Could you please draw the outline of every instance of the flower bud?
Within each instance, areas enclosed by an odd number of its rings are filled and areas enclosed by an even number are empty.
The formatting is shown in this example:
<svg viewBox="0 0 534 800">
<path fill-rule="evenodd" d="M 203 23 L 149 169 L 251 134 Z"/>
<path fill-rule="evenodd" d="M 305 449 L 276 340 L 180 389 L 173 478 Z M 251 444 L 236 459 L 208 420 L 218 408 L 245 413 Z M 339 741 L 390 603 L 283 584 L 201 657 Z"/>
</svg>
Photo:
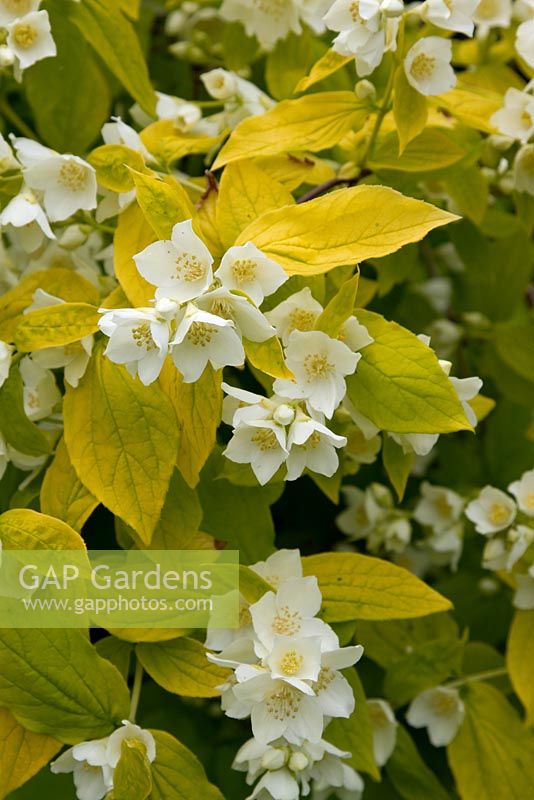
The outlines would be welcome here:
<svg viewBox="0 0 534 800">
<path fill-rule="evenodd" d="M 261 760 L 261 766 L 265 769 L 271 771 L 281 769 L 284 765 L 286 761 L 286 754 L 284 750 L 280 749 L 272 748 L 264 754 Z"/>
<path fill-rule="evenodd" d="M 179 304 L 175 301 L 169 298 L 162 298 L 157 300 L 155 304 L 155 309 L 157 313 L 161 314 L 164 318 L 169 318 L 175 315 L 179 308 Z"/>
<path fill-rule="evenodd" d="M 275 409 L 273 416 L 274 421 L 281 425 L 289 425 L 294 421 L 295 417 L 295 412 L 294 408 L 287 404 L 282 404 Z"/>
<path fill-rule="evenodd" d="M 87 231 L 82 226 L 73 224 L 68 226 L 61 235 L 58 242 L 61 247 L 68 250 L 72 250 L 76 249 L 85 243 L 87 239 Z"/>
<path fill-rule="evenodd" d="M 237 92 L 238 88 L 236 76 L 232 73 L 226 70 L 218 68 L 210 71 L 201 75 L 201 79 L 207 91 L 213 99 L 222 100 L 227 100 L 234 96 Z"/>
<path fill-rule="evenodd" d="M 307 756 L 302 752 L 294 752 L 291 756 L 288 763 L 289 769 L 295 772 L 299 772 L 304 770 L 309 764 L 309 760 Z"/>
<path fill-rule="evenodd" d="M 366 79 L 362 79 L 356 83 L 354 91 L 358 99 L 362 100 L 369 99 L 373 101 L 376 99 L 376 89 L 372 82 Z"/>
<path fill-rule="evenodd" d="M 498 581 L 493 578 L 489 577 L 485 577 L 480 580 L 478 584 L 478 588 L 481 594 L 489 596 L 494 595 L 498 592 L 500 587 Z"/>
<path fill-rule="evenodd" d="M 400 0 L 383 0 L 380 6 L 380 10 L 388 17 L 394 17 L 401 16 L 404 12 L 404 3 Z"/>
<path fill-rule="evenodd" d="M 10 48 L 6 45 L 0 45 L 0 68 L 4 68 L 12 66 L 14 64 L 15 58 L 14 54 Z"/>
<path fill-rule="evenodd" d="M 175 10 L 168 15 L 165 24 L 165 32 L 167 36 L 178 36 L 182 31 L 187 20 L 187 17 L 183 10 Z"/>
</svg>

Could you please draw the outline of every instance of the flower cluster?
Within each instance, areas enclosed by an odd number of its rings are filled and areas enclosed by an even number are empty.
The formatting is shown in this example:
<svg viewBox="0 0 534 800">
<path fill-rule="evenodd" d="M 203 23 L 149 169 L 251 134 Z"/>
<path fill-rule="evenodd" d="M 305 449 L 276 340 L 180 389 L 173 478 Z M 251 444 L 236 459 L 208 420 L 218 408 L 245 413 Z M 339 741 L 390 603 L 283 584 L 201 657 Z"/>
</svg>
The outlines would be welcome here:
<svg viewBox="0 0 534 800">
<path fill-rule="evenodd" d="M 57 55 L 57 49 L 52 34 L 48 12 L 44 10 L 38 10 L 42 0 L 0 0 L 0 27 L 4 28 L 6 32 L 5 44 L 0 46 L 0 67 L 14 66 L 16 76 L 20 78 L 22 72 L 40 60 Z"/>
<path fill-rule="evenodd" d="M 365 539 L 368 550 L 373 553 L 386 553 L 391 555 L 403 553 L 412 538 L 412 528 L 409 517 L 409 513 L 396 508 L 392 493 L 387 487 L 377 483 L 372 483 L 364 490 L 351 486 L 345 486 L 341 491 L 348 507 L 336 517 L 336 523 L 340 530 L 347 535 L 350 541 Z"/>
<path fill-rule="evenodd" d="M 60 757 L 51 764 L 51 771 L 56 774 L 72 773 L 78 800 L 102 800 L 113 788 L 113 781 L 114 771 L 120 761 L 122 744 L 126 741 L 132 741 L 145 747 L 147 760 L 151 763 L 156 759 L 156 743 L 151 733 L 130 722 L 125 720 L 122 727 L 114 731 L 109 737 L 80 743 L 62 753 Z"/>
<path fill-rule="evenodd" d="M 483 567 L 493 571 L 512 572 L 516 583 L 515 606 L 519 608 L 534 608 L 534 567 L 532 547 L 534 540 L 534 469 L 524 472 L 519 480 L 514 481 L 507 489 L 513 497 L 499 489 L 491 486 L 484 487 L 476 498 L 467 505 L 465 514 L 474 525 L 476 531 L 487 539 L 483 553 Z"/>
<path fill-rule="evenodd" d="M 248 771 L 248 784 L 259 781 L 251 796 L 281 800 L 295 800 L 308 794 L 312 783 L 314 798 L 327 798 L 333 789 L 341 791 L 340 796 L 356 800 L 362 795 L 363 783 L 359 775 L 341 760 L 351 756 L 321 739 L 325 726 L 331 718 L 347 718 L 353 713 L 355 705 L 352 688 L 341 671 L 355 664 L 362 657 L 362 646 L 340 647 L 338 638 L 330 626 L 318 618 L 322 597 L 315 577 L 303 577 L 299 551 L 280 550 L 265 561 L 251 567 L 274 588 L 250 606 L 242 597 L 241 627 L 237 631 L 209 629 L 205 646 L 213 652 L 207 656 L 213 663 L 233 669 L 231 675 L 221 689 L 223 711 L 233 719 L 251 719 L 253 737 L 238 753 L 234 765 L 238 769 Z"/>
</svg>

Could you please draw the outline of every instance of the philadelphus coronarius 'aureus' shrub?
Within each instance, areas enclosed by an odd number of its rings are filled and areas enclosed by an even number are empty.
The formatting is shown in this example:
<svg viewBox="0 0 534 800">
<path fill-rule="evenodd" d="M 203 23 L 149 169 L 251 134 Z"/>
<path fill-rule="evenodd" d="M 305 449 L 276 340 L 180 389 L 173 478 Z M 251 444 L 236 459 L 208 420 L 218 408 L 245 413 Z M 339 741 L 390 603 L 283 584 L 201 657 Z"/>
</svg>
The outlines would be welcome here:
<svg viewBox="0 0 534 800">
<path fill-rule="evenodd" d="M 83 551 L 87 548 L 129 551 L 239 551 L 239 626 L 198 628 L 16 629 L 0 618 L 0 798 L 73 800 L 246 800 L 365 800 L 528 799 L 534 784 L 533 696 L 534 622 L 533 256 L 534 202 L 534 3 L 530 0 L 175 0 L 0 0 L 0 555 L 13 550 Z"/>
</svg>

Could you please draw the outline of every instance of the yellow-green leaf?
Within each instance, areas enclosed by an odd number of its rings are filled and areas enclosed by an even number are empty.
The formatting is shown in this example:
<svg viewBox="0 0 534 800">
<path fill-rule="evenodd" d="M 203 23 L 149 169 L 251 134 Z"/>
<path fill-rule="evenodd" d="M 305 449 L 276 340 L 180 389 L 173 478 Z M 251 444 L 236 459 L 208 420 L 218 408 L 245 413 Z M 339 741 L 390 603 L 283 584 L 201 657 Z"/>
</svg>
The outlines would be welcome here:
<svg viewBox="0 0 534 800">
<path fill-rule="evenodd" d="M 489 183 L 478 165 L 474 164 L 450 171 L 445 181 L 448 192 L 460 213 L 466 216 L 478 225 L 482 223 L 487 212 L 489 199 Z"/>
<path fill-rule="evenodd" d="M 8 707 L 18 722 L 32 732 L 50 735 L 70 744 L 107 735 L 127 717 L 129 708 L 129 693 L 125 681 L 113 665 L 98 655 L 85 633 L 77 630 L 47 629 L 0 629 L 0 706 Z"/>
<path fill-rule="evenodd" d="M 353 691 L 356 705 L 353 713 L 349 719 L 333 719 L 325 731 L 325 738 L 337 747 L 350 751 L 351 755 L 347 761 L 355 770 L 364 771 L 371 775 L 375 780 L 379 780 L 380 774 L 376 764 L 373 752 L 373 735 L 372 726 L 363 686 L 355 668 L 344 671 L 344 676 L 349 683 Z"/>
<path fill-rule="evenodd" d="M 171 177 L 164 181 L 150 175 L 140 173 L 132 170 L 132 174 L 136 190 L 137 201 L 147 220 L 159 239 L 169 239 L 175 223 L 194 218 L 195 214 L 195 209 L 189 197 L 181 185 Z"/>
<path fill-rule="evenodd" d="M 144 668 L 155 681 L 167 691 L 183 696 L 192 697 L 211 697 L 220 696 L 220 691 L 216 688 L 224 683 L 228 675 L 228 671 L 208 661 L 205 646 L 193 639 L 184 637 L 167 642 L 138 644 L 136 651 L 139 659 Z"/>
<path fill-rule="evenodd" d="M 507 649 L 507 665 L 510 678 L 515 691 L 526 709 L 529 725 L 534 724 L 534 676 L 533 672 L 534 656 L 534 610 L 518 610 L 515 614 L 510 631 Z"/>
<path fill-rule="evenodd" d="M 113 800 L 146 800 L 150 795 L 152 788 L 152 780 L 151 767 L 147 755 L 145 745 L 140 741 L 124 739 L 121 746 L 121 756 L 113 775 L 113 791 L 112 796 Z"/>
<path fill-rule="evenodd" d="M 129 375 L 124 367 L 113 364 L 97 349 L 82 380 L 76 389 L 69 388 L 64 400 L 65 440 L 71 461 L 81 481 L 98 500 L 134 528 L 144 542 L 149 543 L 161 512 L 173 470 L 178 446 L 178 430 L 170 401 L 156 385 L 146 387 Z"/>
<path fill-rule="evenodd" d="M 328 622 L 341 622 L 360 619 L 375 620 L 403 619 L 423 616 L 452 608 L 450 601 L 432 589 L 408 571 L 381 559 L 353 553 L 326 553 L 303 558 L 304 574 L 316 576 L 323 596 L 323 617 Z"/>
<path fill-rule="evenodd" d="M 346 65 L 353 61 L 352 57 L 343 56 L 330 49 L 314 64 L 308 75 L 302 78 L 297 85 L 294 91 L 297 93 L 303 92 L 315 84 L 338 71 Z"/>
<path fill-rule="evenodd" d="M 233 245 L 241 231 L 265 212 L 274 209 L 293 204 L 295 200 L 290 193 L 281 183 L 259 168 L 251 161 L 242 161 L 229 165 L 223 172 L 220 187 L 216 215 L 217 227 L 224 247 L 228 248 Z"/>
<path fill-rule="evenodd" d="M 495 129 L 490 120 L 491 116 L 503 106 L 503 97 L 499 93 L 471 85 L 467 85 L 460 82 L 458 86 L 450 91 L 432 99 L 438 106 L 445 109 L 462 122 L 469 126 L 486 133 L 495 133 Z"/>
<path fill-rule="evenodd" d="M 413 453 L 405 453 L 400 445 L 398 445 L 391 437 L 385 436 L 383 442 L 382 455 L 384 468 L 396 492 L 399 502 L 403 499 L 407 483 L 413 464 L 415 457 Z"/>
<path fill-rule="evenodd" d="M 368 115 L 368 107 L 357 99 L 354 93 L 345 91 L 319 93 L 293 100 L 284 100 L 264 114 L 243 120 L 237 127 L 219 154 L 213 167 L 217 169 L 231 162 L 257 156 L 274 155 L 285 152 L 308 150 L 315 152 L 328 148 L 336 144 L 351 130 L 360 128 Z"/>
<path fill-rule="evenodd" d="M 381 316 L 366 310 L 358 310 L 358 319 L 368 330 L 375 341 L 363 349 L 356 373 L 348 378 L 347 383 L 349 397 L 359 411 L 381 429 L 397 433 L 447 433 L 471 428 L 455 389 L 439 364 L 436 354 L 411 332 L 394 322 L 387 321 Z"/>
<path fill-rule="evenodd" d="M 21 726 L 7 709 L 0 709 L 0 798 L 4 798 L 16 789 L 24 784 L 49 762 L 52 757 L 63 747 L 60 742 L 50 736 L 32 733 Z"/>
<path fill-rule="evenodd" d="M 80 481 L 71 463 L 63 437 L 58 444 L 54 458 L 45 473 L 40 492 L 40 508 L 43 513 L 63 521 L 79 532 L 99 502 Z"/>
<path fill-rule="evenodd" d="M 83 538 L 65 522 L 52 516 L 29 509 L 10 509 L 0 516 L 0 539 L 5 550 L 31 550 L 35 549 L 68 550 L 86 550 Z"/>
<path fill-rule="evenodd" d="M 247 360 L 256 368 L 274 378 L 290 379 L 294 376 L 285 363 L 282 347 L 279 338 L 275 336 L 263 342 L 254 342 L 243 339 Z"/>
<path fill-rule="evenodd" d="M 91 152 L 88 159 L 89 163 L 95 168 L 99 184 L 105 188 L 115 192 L 128 192 L 133 188 L 134 184 L 129 168 L 142 172 L 144 168 L 144 159 L 140 153 L 120 144 L 107 144 L 97 148 Z"/>
<path fill-rule="evenodd" d="M 136 203 L 133 203 L 120 214 L 117 228 L 114 237 L 114 267 L 116 276 L 124 292 L 131 303 L 137 307 L 148 307 L 156 289 L 140 275 L 132 258 L 157 239 L 152 227 L 147 221 L 142 211 Z"/>
<path fill-rule="evenodd" d="M 380 186 L 359 186 L 336 191 L 315 200 L 288 208 L 267 212 L 245 229 L 238 238 L 237 245 L 249 241 L 282 265 L 289 274 L 312 275 L 322 273 L 341 265 L 354 264 L 368 258 L 379 257 L 396 251 L 405 244 L 421 240 L 432 229 L 456 221 L 457 217 L 422 201 L 406 197 L 392 189 Z"/>
<path fill-rule="evenodd" d="M 353 314 L 359 285 L 359 270 L 353 277 L 343 283 L 340 288 L 317 319 L 315 326 L 317 330 L 323 331 L 333 338 L 337 337 L 342 326 L 351 315 Z"/>
<path fill-rule="evenodd" d="M 182 377 L 170 360 L 166 361 L 160 376 L 160 384 L 174 407 L 180 431 L 180 443 L 176 464 L 189 486 L 193 488 L 198 484 L 200 472 L 215 445 L 217 430 L 221 419 L 222 403 L 221 375 L 208 365 L 199 380 L 194 383 L 184 383 Z"/>
<path fill-rule="evenodd" d="M 395 749 L 387 763 L 386 768 L 387 775 L 401 796 L 409 800 L 450 800 L 450 796 L 439 781 L 434 773 L 426 764 L 420 755 L 412 739 L 404 727 L 399 725 L 397 729 L 397 739 Z"/>
<path fill-rule="evenodd" d="M 281 183 L 291 192 L 303 184 L 318 185 L 335 178 L 336 174 L 331 163 L 305 152 L 297 154 L 291 153 L 255 158 L 254 161 L 262 170 Z"/>
<path fill-rule="evenodd" d="M 160 120 L 151 124 L 141 132 L 141 138 L 148 151 L 168 165 L 188 155 L 207 153 L 219 144 L 225 138 L 225 133 L 215 136 L 200 135 L 192 132 L 181 132 L 174 125 L 172 120 Z"/>
<path fill-rule="evenodd" d="M 448 759 L 462 800 L 525 800 L 531 796 L 534 783 L 534 737 L 523 726 L 514 708 L 508 703 L 503 694 L 491 685 L 483 683 L 471 683 L 463 694 L 466 711 L 465 719 L 457 735 L 447 749 Z"/>
<path fill-rule="evenodd" d="M 191 800 L 191 798 L 202 798 L 202 800 L 224 800 L 223 796 L 216 786 L 210 783 L 200 762 L 193 754 L 177 740 L 166 732 L 151 730 L 156 742 L 156 759 L 152 766 L 153 787 L 152 794 L 152 800 Z"/>
<path fill-rule="evenodd" d="M 94 285 L 73 270 L 65 268 L 53 268 L 45 270 L 39 270 L 22 279 L 15 287 L 0 297 L 0 339 L 11 341 L 18 321 L 18 317 L 32 302 L 34 292 L 39 288 L 68 302 L 84 302 L 98 305 L 99 293 Z"/>
<path fill-rule="evenodd" d="M 399 143 L 399 154 L 402 154 L 406 147 L 415 137 L 419 135 L 426 125 L 428 114 L 427 101 L 426 97 L 412 87 L 407 80 L 404 68 L 402 64 L 397 70 L 395 75 L 394 90 L 393 112 L 397 128 Z"/>
<path fill-rule="evenodd" d="M 15 340 L 18 350 L 28 352 L 50 347 L 63 346 L 79 341 L 83 338 L 97 332 L 100 315 L 95 307 L 86 303 L 65 303 L 38 309 L 23 315 L 15 331 Z"/>
<path fill-rule="evenodd" d="M 19 369 L 17 364 L 12 364 L 8 377 L 0 388 L 0 431 L 7 442 L 18 451 L 31 456 L 39 456 L 47 454 L 51 451 L 52 447 L 51 443 L 42 430 L 27 417 L 24 410 L 23 393 L 23 384 Z"/>
<path fill-rule="evenodd" d="M 459 163 L 468 156 L 474 154 L 478 143 L 476 139 L 477 133 L 467 137 L 464 131 L 459 134 L 455 129 L 436 127 L 427 127 L 406 145 L 401 155 L 399 155 L 399 141 L 397 133 L 393 131 L 380 138 L 377 143 L 369 160 L 369 166 L 376 170 L 384 169 L 405 172 L 427 172 L 447 168 Z"/>
<path fill-rule="evenodd" d="M 266 592 L 273 591 L 273 587 L 263 578 L 247 566 L 240 564 L 239 569 L 239 589 L 244 598 L 250 603 L 256 603 Z"/>
</svg>

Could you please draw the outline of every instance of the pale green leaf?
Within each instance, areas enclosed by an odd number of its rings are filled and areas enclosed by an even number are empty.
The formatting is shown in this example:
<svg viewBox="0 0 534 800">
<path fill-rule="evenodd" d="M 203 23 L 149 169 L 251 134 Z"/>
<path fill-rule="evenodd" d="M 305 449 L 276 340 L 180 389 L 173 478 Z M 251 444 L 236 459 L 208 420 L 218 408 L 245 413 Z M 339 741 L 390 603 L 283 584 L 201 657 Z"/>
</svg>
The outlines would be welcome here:
<svg viewBox="0 0 534 800">
<path fill-rule="evenodd" d="M 183 637 L 166 642 L 138 644 L 136 650 L 139 659 L 144 668 L 155 681 L 167 691 L 186 697 L 213 697 L 220 696 L 220 691 L 216 688 L 224 683 L 228 675 L 228 671 L 208 661 L 206 648 L 199 642 L 191 638 Z"/>
</svg>

